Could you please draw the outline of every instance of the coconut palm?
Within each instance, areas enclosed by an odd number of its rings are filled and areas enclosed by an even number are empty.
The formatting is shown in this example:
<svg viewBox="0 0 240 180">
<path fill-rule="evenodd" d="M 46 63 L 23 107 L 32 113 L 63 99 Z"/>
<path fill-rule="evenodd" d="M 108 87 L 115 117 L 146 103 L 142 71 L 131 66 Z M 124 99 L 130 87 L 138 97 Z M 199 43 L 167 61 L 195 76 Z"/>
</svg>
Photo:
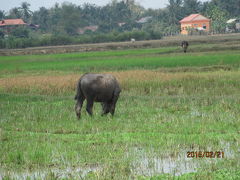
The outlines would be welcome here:
<svg viewBox="0 0 240 180">
<path fill-rule="evenodd" d="M 21 18 L 21 11 L 20 13 L 19 8 L 14 7 L 16 8 L 12 8 L 9 13 L 8 18 Z"/>
<path fill-rule="evenodd" d="M 3 20 L 5 17 L 5 11 L 1 10 L 0 11 L 0 20 Z"/>
<path fill-rule="evenodd" d="M 22 17 L 26 23 L 27 22 L 28 22 L 30 17 L 32 16 L 33 12 L 29 9 L 30 5 L 30 4 L 26 2 L 22 2 L 21 5 L 21 7 L 19 9 L 21 13 Z"/>
</svg>

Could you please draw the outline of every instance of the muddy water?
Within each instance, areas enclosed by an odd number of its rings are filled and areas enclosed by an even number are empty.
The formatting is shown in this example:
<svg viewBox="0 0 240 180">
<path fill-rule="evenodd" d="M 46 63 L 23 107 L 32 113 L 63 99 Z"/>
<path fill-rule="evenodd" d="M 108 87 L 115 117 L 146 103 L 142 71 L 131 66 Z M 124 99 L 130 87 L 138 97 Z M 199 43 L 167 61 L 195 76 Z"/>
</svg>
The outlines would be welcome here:
<svg viewBox="0 0 240 180">
<path fill-rule="evenodd" d="M 132 168 L 131 170 L 133 174 L 137 175 L 152 176 L 160 174 L 167 173 L 177 176 L 185 173 L 196 172 L 198 166 L 197 162 L 192 159 L 187 158 L 181 153 L 174 157 L 169 156 L 167 157 L 159 157 L 153 152 L 149 151 L 141 150 L 137 148 L 133 150 L 136 157 L 136 158 L 132 163 Z"/>
<path fill-rule="evenodd" d="M 35 171 L 33 172 L 28 171 L 22 172 L 11 172 L 1 171 L 1 168 L 0 171 L 0 180 L 1 180 L 5 177 L 9 177 L 12 179 L 30 180 L 41 179 L 50 179 L 54 178 L 61 179 L 81 179 L 85 177 L 88 173 L 94 172 L 101 171 L 102 168 L 100 166 L 96 165 L 93 165 L 91 166 L 79 168 L 74 168 L 70 167 L 63 169 L 51 168 L 53 169 Z"/>
<path fill-rule="evenodd" d="M 220 143 L 223 148 L 220 150 L 224 152 L 224 158 L 188 158 L 187 156 L 187 152 L 190 151 L 200 151 L 199 149 L 193 150 L 182 150 L 175 155 L 173 156 L 169 154 L 170 155 L 164 155 L 164 157 L 160 157 L 157 153 L 150 149 L 150 150 L 146 151 L 142 148 L 133 148 L 130 153 L 126 156 L 133 158 L 131 171 L 133 175 L 138 175 L 150 176 L 159 175 L 165 173 L 172 174 L 170 175 L 178 176 L 186 173 L 197 172 L 198 169 L 200 169 L 208 164 L 214 164 L 218 162 L 219 161 L 223 161 L 226 159 L 231 159 L 235 157 L 236 156 L 235 152 L 231 149 L 230 144 L 231 143 L 225 142 L 220 142 Z M 210 147 L 207 151 L 212 151 Z"/>
<path fill-rule="evenodd" d="M 171 174 L 177 176 L 187 173 L 196 172 L 207 164 L 216 163 L 219 161 L 223 161 L 227 159 L 231 159 L 236 158 L 237 155 L 235 151 L 233 151 L 229 142 L 220 142 L 220 146 L 223 148 L 218 151 L 224 151 L 224 158 L 187 158 L 187 151 L 199 151 L 199 149 L 191 150 L 182 150 L 179 152 L 175 152 L 175 154 L 167 154 L 167 153 L 163 156 L 161 156 L 152 149 L 151 148 L 147 150 L 143 148 L 139 147 L 135 147 L 130 149 L 126 154 L 126 159 L 131 160 L 131 175 L 139 175 L 150 176 L 159 175 L 165 173 Z M 89 166 L 73 168 L 74 167 L 70 167 L 63 169 L 55 168 L 40 170 L 32 172 L 28 171 L 22 172 L 9 171 L 5 171 L 0 168 L 0 180 L 1 180 L 5 177 L 8 177 L 12 179 L 47 179 L 55 178 L 60 179 L 82 179 L 87 176 L 87 174 L 92 172 L 96 173 L 104 170 L 103 166 L 99 165 L 89 165 Z M 212 148 L 207 148 L 207 151 L 212 151 Z M 236 151 L 240 152 L 240 148 Z"/>
</svg>

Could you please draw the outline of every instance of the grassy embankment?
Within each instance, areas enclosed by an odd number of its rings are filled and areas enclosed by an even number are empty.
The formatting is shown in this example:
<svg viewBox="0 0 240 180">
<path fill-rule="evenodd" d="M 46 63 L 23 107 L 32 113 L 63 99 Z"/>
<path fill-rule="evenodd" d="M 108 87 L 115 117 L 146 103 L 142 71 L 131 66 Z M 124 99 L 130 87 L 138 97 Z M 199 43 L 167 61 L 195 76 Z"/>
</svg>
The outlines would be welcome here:
<svg viewBox="0 0 240 180">
<path fill-rule="evenodd" d="M 198 178 L 202 179 L 213 178 L 220 179 L 231 178 L 236 179 L 240 177 L 239 166 L 240 118 L 240 52 L 228 50 L 223 52 L 194 52 L 186 54 L 178 53 L 175 47 L 168 48 L 97 52 L 64 54 L 0 57 L 0 162 L 1 166 L 0 175 L 7 177 L 22 177 L 24 173 L 30 176 L 44 177 L 49 179 L 62 177 L 75 178 L 83 177 L 105 179 L 116 178 L 114 179 L 139 178 L 149 176 L 161 178 L 171 178 L 175 175 L 183 174 L 177 177 L 184 179 Z M 88 71 L 101 72 L 108 72 L 114 74 L 120 82 L 123 90 L 117 105 L 116 114 L 113 118 L 110 116 L 100 117 L 100 104 L 95 104 L 93 118 L 89 117 L 83 108 L 82 120 L 78 121 L 75 116 L 73 99 L 75 92 L 75 84 L 81 74 Z M 187 151 L 225 151 L 225 158 L 210 158 L 186 159 Z M 196 50 L 200 47 L 196 45 L 192 47 L 192 51 Z M 70 169 L 70 174 L 66 169 Z"/>
</svg>

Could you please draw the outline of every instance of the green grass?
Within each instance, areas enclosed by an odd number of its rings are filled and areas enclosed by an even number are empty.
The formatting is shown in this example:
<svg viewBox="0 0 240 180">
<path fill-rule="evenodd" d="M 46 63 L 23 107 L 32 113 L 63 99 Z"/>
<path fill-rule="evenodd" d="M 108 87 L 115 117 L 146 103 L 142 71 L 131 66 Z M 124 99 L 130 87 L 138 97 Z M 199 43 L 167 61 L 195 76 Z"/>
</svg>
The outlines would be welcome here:
<svg viewBox="0 0 240 180">
<path fill-rule="evenodd" d="M 229 53 L 228 51 L 219 53 L 201 53 L 177 54 L 161 55 L 161 51 L 166 53 L 172 48 L 166 48 L 162 49 L 144 49 L 137 51 L 138 50 L 115 51 L 83 53 L 44 55 L 18 56 L 0 57 L 0 73 L 4 74 L 8 72 L 41 71 L 68 71 L 74 72 L 105 71 L 123 70 L 138 69 L 154 69 L 166 67 L 170 68 L 177 67 L 198 67 L 216 65 L 230 65 L 236 68 L 239 68 L 240 60 L 240 56 L 239 52 L 235 52 Z"/>
<path fill-rule="evenodd" d="M 67 168 L 75 169 L 80 167 L 84 170 L 90 167 L 100 167 L 98 170 L 86 173 L 86 179 L 224 179 L 239 179 L 240 175 L 239 168 L 240 118 L 240 74 L 239 70 L 240 58 L 240 53 L 236 51 L 225 51 L 220 53 L 204 52 L 183 54 L 177 53 L 169 53 L 174 47 L 159 49 L 151 49 L 65 54 L 48 55 L 0 57 L 0 84 L 4 81 L 18 81 L 17 77 L 37 78 L 36 74 L 49 77 L 49 83 L 34 87 L 25 87 L 24 80 L 22 85 L 5 88 L 4 82 L 0 88 L 0 175 L 7 179 L 13 177 L 12 173 L 18 174 L 25 173 L 32 177 L 31 173 L 46 171 L 46 179 L 57 179 L 63 171 L 68 179 L 78 179 L 75 172 L 66 173 Z M 73 98 L 75 93 L 73 88 L 67 88 L 63 91 L 53 90 L 59 88 L 57 84 L 51 84 L 50 77 L 60 75 L 70 75 L 91 70 L 100 72 L 108 70 L 115 71 L 121 81 L 123 90 L 117 105 L 115 116 L 100 116 L 101 110 L 100 104 L 94 103 L 94 117 L 89 117 L 83 106 L 81 120 L 77 120 L 74 110 L 74 102 Z M 186 173 L 176 177 L 173 173 L 154 172 L 152 177 L 146 176 L 146 170 L 141 173 L 134 173 L 135 166 L 134 162 L 140 162 L 143 155 L 147 156 L 149 164 L 145 167 L 149 171 L 156 168 L 153 159 L 158 158 L 165 160 L 169 158 L 177 160 L 177 156 L 181 157 L 180 163 L 197 163 L 197 167 L 194 172 Z M 186 162 L 187 151 L 225 151 L 225 158 L 214 158 L 190 159 Z M 218 65 L 230 67 L 229 71 L 215 69 L 204 71 L 205 66 L 220 66 Z M 147 74 L 134 75 L 134 69 L 146 69 L 150 71 L 139 71 Z M 174 70 L 185 67 L 189 68 L 191 72 L 187 72 L 183 69 L 179 72 Z M 52 89 L 51 93 L 44 90 L 47 85 Z M 161 70 L 161 74 L 150 74 Z M 122 69 L 125 72 L 117 72 Z M 162 71 L 166 67 L 167 71 Z M 59 82 L 64 81 L 60 78 Z"/>
<path fill-rule="evenodd" d="M 114 166 L 118 163 L 125 168 L 131 168 L 131 165 L 124 167 L 128 159 L 125 154 L 133 147 L 153 148 L 159 157 L 163 157 L 174 152 L 180 152 L 185 149 L 190 151 L 192 146 L 196 149 L 204 151 L 208 148 L 214 151 L 223 150 L 224 146 L 219 143 L 223 141 L 232 143 L 231 149 L 236 153 L 238 147 L 236 143 L 239 143 L 239 121 L 240 97 L 217 97 L 213 98 L 197 96 L 188 97 L 184 96 L 169 97 L 162 97 L 156 98 L 147 96 L 143 97 L 129 96 L 124 93 L 118 104 L 116 115 L 114 118 L 100 116 L 100 106 L 95 103 L 94 113 L 94 117 L 90 118 L 83 109 L 82 119 L 77 122 L 73 109 L 74 103 L 71 97 L 25 96 L 6 94 L 1 97 L 4 103 L 1 103 L 1 148 L 0 153 L 1 157 L 0 162 L 2 166 L 8 169 L 13 169 L 17 168 L 21 170 L 28 169 L 48 168 L 49 166 L 58 167 L 72 167 L 86 164 L 100 164 L 104 166 Z M 225 158 L 223 163 L 228 163 L 232 162 L 239 165 L 239 158 L 237 154 L 233 154 L 235 159 Z M 128 176 L 131 174 L 124 174 L 121 169 L 113 175 L 115 178 Z M 203 168 L 209 165 L 207 161 L 199 168 Z M 218 165 L 214 165 L 215 169 L 219 169 Z M 230 167 L 233 170 L 238 167 Z M 219 160 L 222 164 L 223 160 Z"/>
</svg>

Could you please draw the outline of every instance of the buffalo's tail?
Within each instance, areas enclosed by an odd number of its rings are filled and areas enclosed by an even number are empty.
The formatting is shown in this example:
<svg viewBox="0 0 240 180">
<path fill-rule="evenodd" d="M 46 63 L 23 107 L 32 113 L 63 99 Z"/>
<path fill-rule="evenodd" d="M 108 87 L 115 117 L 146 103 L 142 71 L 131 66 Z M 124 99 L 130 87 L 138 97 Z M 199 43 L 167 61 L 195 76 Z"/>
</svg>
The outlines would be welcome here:
<svg viewBox="0 0 240 180">
<path fill-rule="evenodd" d="M 74 98 L 75 100 L 79 99 L 82 95 L 81 84 L 81 79 L 82 79 L 81 77 L 77 84 L 77 90 L 76 94 Z"/>
</svg>

